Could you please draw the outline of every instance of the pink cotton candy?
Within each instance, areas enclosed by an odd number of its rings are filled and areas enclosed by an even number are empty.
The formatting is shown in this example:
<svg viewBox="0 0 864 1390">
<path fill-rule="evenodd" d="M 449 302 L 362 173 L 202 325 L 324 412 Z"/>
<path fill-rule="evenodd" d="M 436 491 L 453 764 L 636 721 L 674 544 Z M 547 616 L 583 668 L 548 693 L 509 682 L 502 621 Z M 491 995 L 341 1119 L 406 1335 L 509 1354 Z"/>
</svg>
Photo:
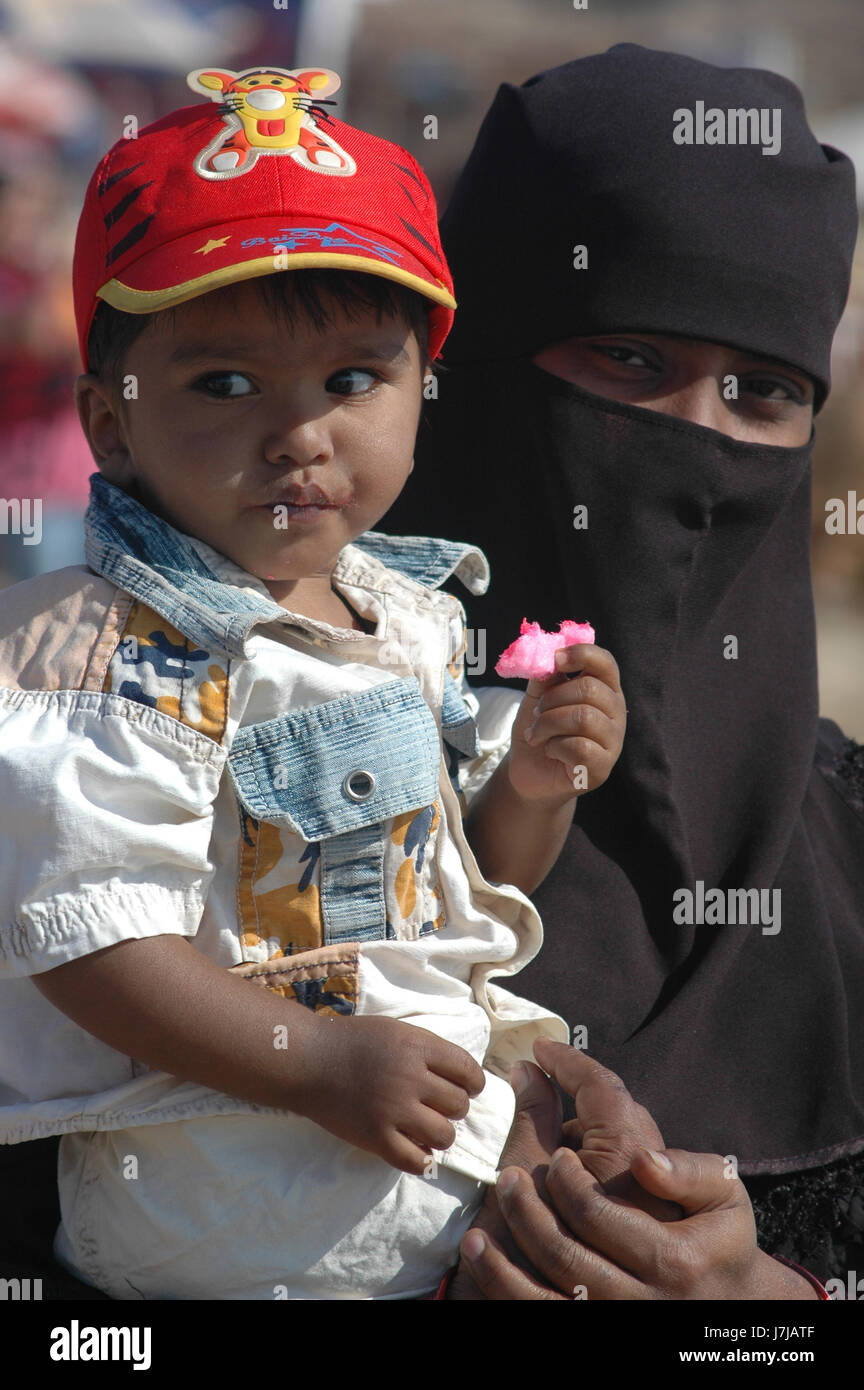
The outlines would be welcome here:
<svg viewBox="0 0 864 1390">
<path fill-rule="evenodd" d="M 558 649 L 577 644 L 586 644 L 595 642 L 595 633 L 590 624 L 564 620 L 560 623 L 558 633 L 545 632 L 538 623 L 529 623 L 524 617 L 520 627 L 520 636 L 506 648 L 495 665 L 496 673 L 505 678 L 513 677 L 523 679 L 544 679 L 556 674 L 555 655 Z"/>
</svg>

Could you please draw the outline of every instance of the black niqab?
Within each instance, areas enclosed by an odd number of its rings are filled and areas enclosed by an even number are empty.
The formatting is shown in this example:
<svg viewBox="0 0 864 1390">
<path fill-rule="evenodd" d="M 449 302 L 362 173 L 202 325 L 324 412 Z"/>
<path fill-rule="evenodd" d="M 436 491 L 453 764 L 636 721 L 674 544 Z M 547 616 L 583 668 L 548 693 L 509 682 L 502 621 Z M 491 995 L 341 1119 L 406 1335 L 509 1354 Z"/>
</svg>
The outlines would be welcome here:
<svg viewBox="0 0 864 1390">
<path fill-rule="evenodd" d="M 582 798 L 558 863 L 533 897 L 546 926 L 543 952 L 518 978 L 517 990 L 587 1027 L 587 1050 L 616 1070 L 658 1120 L 667 1144 L 734 1154 L 745 1174 L 814 1167 L 864 1147 L 864 800 L 864 769 L 833 725 L 819 724 L 810 558 L 811 449 L 752 445 L 661 413 L 600 398 L 549 375 L 525 359 L 534 348 L 575 333 L 627 329 L 697 336 L 780 358 L 827 386 L 830 339 L 847 290 L 854 221 L 853 179 L 845 156 L 823 151 L 807 129 L 797 89 L 768 73 L 735 73 L 625 45 L 499 92 L 441 228 L 460 306 L 437 401 L 428 403 L 410 485 L 379 526 L 386 531 L 472 540 L 487 552 L 493 575 L 488 595 L 463 599 L 470 626 L 487 630 L 488 669 L 476 684 L 498 683 L 493 664 L 524 616 L 551 628 L 564 618 L 590 620 L 619 663 L 629 711 L 624 753 L 605 787 Z M 781 107 L 782 151 L 672 145 L 672 112 L 700 100 L 708 107 Z M 711 891 L 763 889 L 759 921 L 734 924 L 675 920 L 676 892 Z M 574 271 L 570 256 L 554 271 L 550 235 L 589 246 L 589 272 Z M 550 188 L 545 223 L 525 216 L 528 207 Z M 671 241 L 654 254 L 660 205 Z M 588 529 L 573 528 L 575 507 L 587 507 Z M 784 240 L 789 248 L 780 276 L 776 258 Z M 741 242 L 744 224 L 765 234 Z M 603 255 L 591 256 L 602 227 Z"/>
<path fill-rule="evenodd" d="M 828 390 L 831 339 L 846 299 L 858 222 L 852 162 L 811 134 L 798 87 L 776 74 L 753 69 L 723 69 L 685 57 L 625 44 L 542 73 L 519 87 L 502 83 L 442 219 L 441 230 L 459 308 L 443 353 L 446 365 L 529 356 L 538 348 L 573 335 L 640 330 L 711 339 L 786 362 L 815 378 L 818 408 Z M 726 144 L 676 144 L 676 112 L 693 112 L 694 140 L 705 126 L 726 136 Z M 725 112 L 756 113 L 766 134 L 779 133 L 779 146 L 738 143 L 742 123 Z M 575 269 L 580 245 L 587 249 L 587 269 Z M 724 113 L 723 132 L 711 112 Z"/>
</svg>

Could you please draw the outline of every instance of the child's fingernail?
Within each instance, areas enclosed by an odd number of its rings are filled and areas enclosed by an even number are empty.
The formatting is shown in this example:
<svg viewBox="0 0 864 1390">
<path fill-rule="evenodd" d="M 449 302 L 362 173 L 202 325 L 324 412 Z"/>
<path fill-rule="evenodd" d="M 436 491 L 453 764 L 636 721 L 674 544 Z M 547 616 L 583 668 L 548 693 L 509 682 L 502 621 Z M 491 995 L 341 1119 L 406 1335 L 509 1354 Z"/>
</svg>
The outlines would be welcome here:
<svg viewBox="0 0 864 1390">
<path fill-rule="evenodd" d="M 530 743 L 533 737 L 535 724 L 533 723 L 525 728 L 524 735 L 525 741 Z"/>
<path fill-rule="evenodd" d="M 486 1245 L 485 1239 L 482 1233 L 475 1229 L 469 1231 L 463 1240 L 462 1245 L 462 1253 L 471 1261 L 478 1259 L 483 1255 Z"/>
<path fill-rule="evenodd" d="M 555 655 L 555 661 L 556 667 L 561 668 L 567 665 L 568 657 L 566 649 L 559 649 Z"/>
<path fill-rule="evenodd" d="M 517 1184 L 518 1180 L 518 1175 L 514 1172 L 505 1170 L 497 1179 L 497 1189 L 502 1195 L 507 1196 L 514 1188 Z"/>
<path fill-rule="evenodd" d="M 643 1150 L 649 1157 L 656 1167 L 666 1174 L 672 1171 L 673 1166 L 668 1157 L 664 1154 L 646 1147 Z"/>
</svg>

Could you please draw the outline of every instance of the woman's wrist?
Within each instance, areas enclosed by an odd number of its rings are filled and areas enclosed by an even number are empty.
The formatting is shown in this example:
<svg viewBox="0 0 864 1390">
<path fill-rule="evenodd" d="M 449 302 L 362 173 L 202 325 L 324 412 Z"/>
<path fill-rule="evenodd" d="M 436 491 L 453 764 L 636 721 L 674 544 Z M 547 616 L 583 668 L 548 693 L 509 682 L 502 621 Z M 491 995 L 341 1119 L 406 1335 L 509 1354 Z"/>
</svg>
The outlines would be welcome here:
<svg viewBox="0 0 864 1390">
<path fill-rule="evenodd" d="M 758 1250 L 757 1266 L 754 1271 L 755 1281 L 750 1287 L 750 1292 L 745 1296 L 752 1300 L 762 1299 L 775 1301 L 812 1300 L 830 1301 L 830 1295 L 814 1274 L 780 1256 L 769 1256 Z M 455 1266 L 446 1273 L 434 1294 L 428 1296 L 430 1300 L 436 1301 L 449 1299 L 451 1286 L 459 1267 Z"/>
<path fill-rule="evenodd" d="M 831 1297 L 822 1282 L 813 1274 L 799 1265 L 779 1255 L 774 1255 L 773 1259 L 795 1273 L 806 1281 L 814 1291 L 816 1298 L 822 1301 L 831 1301 Z"/>
<path fill-rule="evenodd" d="M 740 1295 L 751 1300 L 762 1299 L 779 1301 L 786 1300 L 815 1300 L 827 1295 L 813 1275 L 781 1257 L 771 1256 L 759 1249 L 754 1262 L 751 1290 Z"/>
</svg>

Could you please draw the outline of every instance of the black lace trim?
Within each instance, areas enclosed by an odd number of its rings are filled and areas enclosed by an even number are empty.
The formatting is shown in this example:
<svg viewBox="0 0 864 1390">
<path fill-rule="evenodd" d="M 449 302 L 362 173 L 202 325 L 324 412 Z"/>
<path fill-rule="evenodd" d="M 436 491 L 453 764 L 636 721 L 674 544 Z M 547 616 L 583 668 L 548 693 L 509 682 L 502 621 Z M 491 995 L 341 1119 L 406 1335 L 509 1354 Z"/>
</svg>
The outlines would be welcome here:
<svg viewBox="0 0 864 1390">
<path fill-rule="evenodd" d="M 822 763 L 821 770 L 826 778 L 854 811 L 864 820 L 864 746 L 857 744 L 855 740 L 844 737 L 842 745 L 835 753 L 833 759 Z"/>
<path fill-rule="evenodd" d="M 864 1151 L 819 1168 L 797 1173 L 743 1178 L 753 1205 L 760 1247 L 771 1255 L 781 1255 L 807 1269 L 823 1282 L 830 1278 L 845 1278 L 849 1270 L 859 1271 L 864 1277 L 864 1155 Z"/>
</svg>

